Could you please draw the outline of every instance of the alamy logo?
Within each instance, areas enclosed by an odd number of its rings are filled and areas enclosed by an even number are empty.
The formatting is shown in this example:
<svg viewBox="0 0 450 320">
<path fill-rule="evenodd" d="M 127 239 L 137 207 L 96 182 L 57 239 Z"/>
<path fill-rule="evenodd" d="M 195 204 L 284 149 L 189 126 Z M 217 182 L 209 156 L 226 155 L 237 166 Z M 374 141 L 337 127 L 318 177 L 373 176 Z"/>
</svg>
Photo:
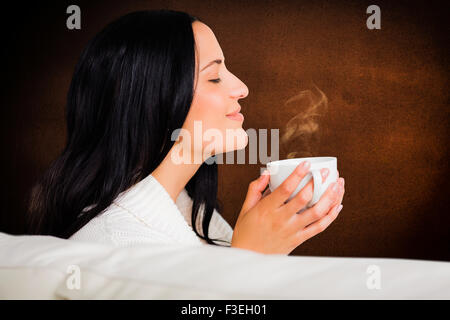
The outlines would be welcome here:
<svg viewBox="0 0 450 320">
<path fill-rule="evenodd" d="M 66 285 L 69 290 L 75 290 L 73 289 L 79 290 L 81 286 L 81 271 L 79 266 L 77 265 L 69 265 L 67 268 L 66 273 L 71 274 L 68 277 L 66 281 Z"/>
<path fill-rule="evenodd" d="M 214 128 L 203 130 L 203 122 L 200 120 L 195 120 L 193 134 L 188 130 L 181 128 L 174 130 L 171 135 L 171 141 L 177 141 L 171 154 L 171 159 L 174 164 L 200 164 L 204 162 L 209 165 L 215 163 L 224 164 L 223 153 L 215 154 L 215 149 L 221 150 L 226 146 L 229 150 L 236 149 L 237 146 L 244 146 L 248 140 L 249 150 L 249 164 L 256 164 L 259 156 L 259 161 L 264 164 L 273 161 L 279 160 L 279 129 L 271 129 L 271 155 L 268 157 L 268 152 L 267 129 L 259 129 L 258 133 L 253 127 L 246 130 L 246 136 L 242 135 L 242 129 L 226 129 L 224 134 L 221 130 Z M 245 149 L 239 148 L 237 152 L 237 164 L 246 164 Z M 235 163 L 233 151 L 225 154 L 227 164 L 231 164 Z M 190 151 L 192 147 L 196 150 L 200 149 L 204 143 L 207 143 L 202 154 L 194 153 L 194 160 Z"/>
<path fill-rule="evenodd" d="M 371 30 L 376 29 L 381 29 L 381 11 L 379 6 L 375 5 L 369 5 L 371 6 L 367 7 L 366 14 L 372 14 L 368 17 L 366 22 L 367 28 Z"/>
<path fill-rule="evenodd" d="M 370 275 L 367 279 L 366 284 L 368 289 L 371 290 L 375 290 L 373 289 L 380 290 L 381 288 L 381 270 L 379 266 L 377 265 L 369 265 L 366 270 L 366 273 Z"/>
<path fill-rule="evenodd" d="M 72 14 L 67 18 L 66 22 L 66 25 L 69 30 L 77 29 L 81 29 L 81 11 L 79 6 L 75 5 L 70 5 L 69 7 L 68 5 L 66 12 L 68 14 Z"/>
</svg>

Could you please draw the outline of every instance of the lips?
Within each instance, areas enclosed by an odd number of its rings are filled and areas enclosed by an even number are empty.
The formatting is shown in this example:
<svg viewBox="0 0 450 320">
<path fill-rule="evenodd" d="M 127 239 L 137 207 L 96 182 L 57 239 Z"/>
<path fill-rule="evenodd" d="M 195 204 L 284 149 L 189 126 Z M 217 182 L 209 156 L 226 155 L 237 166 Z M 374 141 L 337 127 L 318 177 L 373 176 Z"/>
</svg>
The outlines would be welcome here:
<svg viewBox="0 0 450 320">
<path fill-rule="evenodd" d="M 240 105 L 236 110 L 231 113 L 227 114 L 226 116 L 234 116 L 240 112 L 241 108 Z"/>
<path fill-rule="evenodd" d="M 240 105 L 235 111 L 231 113 L 226 115 L 227 118 L 231 120 L 243 122 L 244 118 L 243 114 L 239 112 L 241 109 Z"/>
</svg>

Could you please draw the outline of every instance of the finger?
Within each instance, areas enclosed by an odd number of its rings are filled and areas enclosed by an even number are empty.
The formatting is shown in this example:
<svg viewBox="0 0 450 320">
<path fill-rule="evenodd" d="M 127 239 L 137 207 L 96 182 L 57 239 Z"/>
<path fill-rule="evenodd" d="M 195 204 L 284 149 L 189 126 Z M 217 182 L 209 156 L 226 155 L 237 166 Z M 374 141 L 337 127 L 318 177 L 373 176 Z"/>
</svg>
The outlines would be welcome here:
<svg viewBox="0 0 450 320">
<path fill-rule="evenodd" d="M 320 219 L 326 215 L 335 204 L 341 195 L 341 191 L 340 187 L 339 182 L 343 178 L 339 178 L 337 182 L 333 182 L 327 189 L 325 193 L 321 197 L 317 203 L 310 208 L 301 213 L 298 217 L 298 224 L 300 228 L 308 225 Z"/>
<path fill-rule="evenodd" d="M 314 183 L 313 179 L 309 179 L 311 180 L 306 184 L 304 188 L 302 188 L 298 194 L 286 204 L 283 207 L 283 214 L 287 214 L 287 218 L 292 215 L 295 214 L 306 206 L 311 200 L 313 196 L 313 189 Z M 319 171 L 321 171 L 322 179 L 322 183 L 324 183 L 329 175 L 329 170 L 326 168 L 324 168 Z"/>
<path fill-rule="evenodd" d="M 270 194 L 271 193 L 270 188 L 265 188 L 267 189 L 263 192 L 262 197 L 264 197 Z"/>
<path fill-rule="evenodd" d="M 345 181 L 343 177 L 342 179 L 342 185 L 341 192 L 340 197 L 339 195 L 337 202 L 336 200 L 335 205 L 340 204 L 342 204 L 343 199 L 345 191 L 345 185 L 344 187 Z"/>
<path fill-rule="evenodd" d="M 339 190 L 338 195 L 335 200 L 331 205 L 331 207 L 333 207 L 341 203 L 342 202 L 345 191 L 344 186 L 344 178 L 340 177 L 342 178 L 338 178 L 338 180 L 337 180 L 339 184 Z"/>
<path fill-rule="evenodd" d="M 337 169 L 337 181 L 341 183 L 340 185 L 341 187 L 341 193 L 339 197 L 338 195 L 338 199 L 334 202 L 334 205 L 340 204 L 341 203 L 345 192 L 344 187 L 344 185 L 345 181 L 343 177 L 340 181 L 339 171 Z"/>
<path fill-rule="evenodd" d="M 243 212 L 246 212 L 254 206 L 262 197 L 262 193 L 268 184 L 269 180 L 269 174 L 267 170 L 265 170 L 258 179 L 257 179 L 253 181 L 249 184 L 248 190 L 242 209 Z"/>
<path fill-rule="evenodd" d="M 285 202 L 295 190 L 304 177 L 308 174 L 310 166 L 310 161 L 302 161 L 293 171 L 272 193 L 262 200 L 268 202 L 268 206 L 274 209 L 278 208 L 285 203 Z"/>
<path fill-rule="evenodd" d="M 335 220 L 342 209 L 344 207 L 339 204 L 338 204 L 331 209 L 328 214 L 319 220 L 311 224 L 302 230 L 298 232 L 297 236 L 301 241 L 302 242 L 309 239 L 314 236 L 323 231 Z"/>
</svg>

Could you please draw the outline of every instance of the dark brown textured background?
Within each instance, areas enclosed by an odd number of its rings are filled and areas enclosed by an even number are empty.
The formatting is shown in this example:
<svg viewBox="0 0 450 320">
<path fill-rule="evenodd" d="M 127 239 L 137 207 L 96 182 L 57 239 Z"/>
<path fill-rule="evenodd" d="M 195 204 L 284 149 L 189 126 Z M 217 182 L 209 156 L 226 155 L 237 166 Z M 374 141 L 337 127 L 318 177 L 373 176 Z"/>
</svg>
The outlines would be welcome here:
<svg viewBox="0 0 450 320">
<path fill-rule="evenodd" d="M 23 218 L 27 196 L 31 186 L 63 148 L 66 134 L 64 116 L 65 99 L 75 63 L 88 40 L 113 19 L 133 10 L 166 8 L 185 11 L 201 18 L 215 33 L 226 57 L 228 69 L 248 85 L 250 95 L 240 102 L 245 115 L 244 128 L 280 128 L 280 135 L 287 121 L 300 112 L 295 105 L 284 105 L 287 100 L 314 84 L 324 92 L 328 99 L 328 107 L 319 120 L 319 139 L 312 140 L 308 146 L 291 145 L 281 148 L 280 158 L 286 158 L 286 152 L 294 150 L 318 156 L 337 156 L 339 173 L 346 179 L 346 192 L 343 210 L 336 221 L 324 232 L 302 244 L 292 253 L 298 255 L 411 258 L 450 261 L 449 112 L 448 27 L 445 2 L 375 1 L 247 1 L 140 1 L 56 2 L 52 4 L 19 4 L 2 15 L 2 109 L 2 212 L 0 216 L 0 231 L 18 234 L 23 233 Z M 224 204 L 224 217 L 233 227 L 245 196 L 249 182 L 257 177 L 261 164 L 251 165 L 220 165 L 220 182 L 219 195 Z M 71 3 L 81 6 L 82 19 L 81 30 L 66 30 L 66 9 Z M 381 30 L 367 30 L 366 25 L 366 7 L 375 3 L 381 7 Z"/>
</svg>

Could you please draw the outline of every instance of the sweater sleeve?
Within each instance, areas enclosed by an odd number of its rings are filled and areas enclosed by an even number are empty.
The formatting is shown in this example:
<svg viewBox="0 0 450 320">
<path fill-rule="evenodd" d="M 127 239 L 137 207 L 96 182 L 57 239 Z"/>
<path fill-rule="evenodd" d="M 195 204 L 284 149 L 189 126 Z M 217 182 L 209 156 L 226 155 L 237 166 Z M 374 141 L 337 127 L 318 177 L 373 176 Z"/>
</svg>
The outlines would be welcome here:
<svg viewBox="0 0 450 320">
<path fill-rule="evenodd" d="M 227 241 L 227 245 L 230 247 L 233 234 L 233 229 L 217 210 L 214 210 L 210 225 L 210 238 L 214 238 L 217 237 L 220 239 Z"/>
<path fill-rule="evenodd" d="M 149 175 L 128 190 L 121 193 L 105 211 L 93 219 L 70 238 L 77 240 L 92 241 L 112 243 L 119 246 L 129 246 L 137 244 L 152 242 L 162 242 L 166 243 L 175 242 L 196 245 L 207 244 L 207 242 L 196 235 L 191 225 L 192 200 L 185 189 L 181 192 L 175 203 L 163 187 L 153 176 Z M 231 244 L 233 229 L 215 209 L 209 227 L 209 238 L 223 240 L 215 243 L 226 246 Z M 201 224 L 203 216 L 203 205 L 195 222 L 199 235 L 204 236 Z"/>
<path fill-rule="evenodd" d="M 127 190 L 121 193 L 106 210 L 92 220 L 75 234 L 71 238 L 79 240 L 111 242 L 119 246 L 127 246 L 141 243 L 156 242 L 163 242 L 167 243 L 174 242 L 186 244 L 202 245 L 201 241 L 186 222 L 178 208 L 164 188 L 152 175 L 150 175 Z"/>
<path fill-rule="evenodd" d="M 209 227 L 209 232 L 208 236 L 212 239 L 217 239 L 222 240 L 215 242 L 221 245 L 230 246 L 233 233 L 233 229 L 216 209 L 214 209 L 211 219 Z M 176 204 L 184 217 L 189 226 L 192 228 L 192 223 L 191 219 L 192 215 L 192 208 L 193 202 L 187 193 L 188 192 L 184 189 L 180 194 L 177 199 Z M 200 235 L 204 236 L 202 225 L 202 221 L 204 213 L 204 206 L 200 206 L 199 215 L 196 220 L 196 227 L 197 231 Z"/>
</svg>

